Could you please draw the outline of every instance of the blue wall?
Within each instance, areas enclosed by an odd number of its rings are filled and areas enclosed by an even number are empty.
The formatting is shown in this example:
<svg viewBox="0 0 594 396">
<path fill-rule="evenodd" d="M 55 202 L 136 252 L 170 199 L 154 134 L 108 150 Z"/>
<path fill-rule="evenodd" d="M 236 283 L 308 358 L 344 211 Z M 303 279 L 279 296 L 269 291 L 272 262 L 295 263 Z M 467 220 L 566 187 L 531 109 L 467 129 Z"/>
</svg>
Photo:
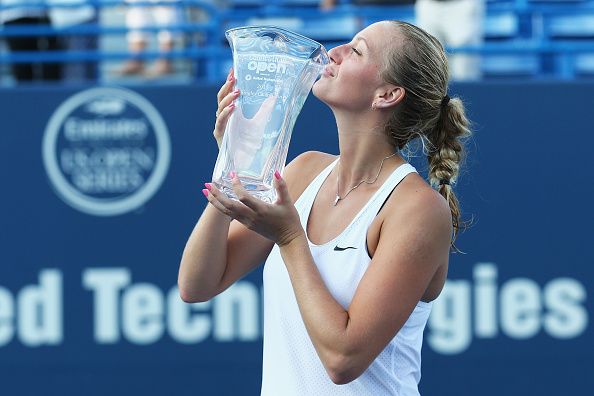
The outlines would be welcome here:
<svg viewBox="0 0 594 396">
<path fill-rule="evenodd" d="M 0 390 L 1 395 L 61 394 L 110 395 L 140 394 L 259 395 L 261 362 L 261 274 L 258 270 L 210 303 L 183 305 L 175 288 L 178 264 L 187 237 L 206 203 L 200 189 L 209 181 L 217 154 L 212 132 L 218 87 L 134 87 L 109 91 L 67 88 L 24 88 L 0 90 L 1 127 L 0 138 Z M 592 84 L 458 84 L 449 93 L 461 96 L 467 103 L 470 118 L 476 123 L 466 170 L 456 188 L 466 217 L 474 219 L 474 225 L 459 236 L 458 247 L 467 254 L 452 254 L 448 285 L 434 308 L 425 336 L 422 395 L 593 395 L 594 346 L 589 295 L 594 289 L 591 245 L 592 199 L 591 165 L 594 142 L 591 121 Z M 311 95 L 295 125 L 289 159 L 306 150 L 337 152 L 337 136 L 331 112 Z M 411 160 L 425 173 L 422 157 Z"/>
</svg>

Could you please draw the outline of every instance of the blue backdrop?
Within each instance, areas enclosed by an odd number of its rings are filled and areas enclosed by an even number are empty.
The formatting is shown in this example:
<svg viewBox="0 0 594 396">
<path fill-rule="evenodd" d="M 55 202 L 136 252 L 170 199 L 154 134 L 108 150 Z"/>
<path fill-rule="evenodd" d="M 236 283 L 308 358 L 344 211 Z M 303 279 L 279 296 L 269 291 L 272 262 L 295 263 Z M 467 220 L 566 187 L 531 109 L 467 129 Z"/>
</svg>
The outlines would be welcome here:
<svg viewBox="0 0 594 396">
<path fill-rule="evenodd" d="M 187 237 L 206 204 L 201 189 L 210 178 L 218 150 L 211 135 L 218 87 L 175 86 L 1 89 L 0 180 L 2 184 L 0 236 L 0 391 L 1 395 L 108 395 L 146 394 L 259 395 L 261 373 L 261 273 L 259 269 L 210 303 L 182 304 L 175 288 L 179 261 Z M 587 295 L 594 289 L 591 247 L 592 199 L 592 84 L 455 84 L 449 93 L 464 98 L 477 133 L 469 145 L 469 159 L 456 189 L 466 218 L 474 218 L 474 225 L 459 236 L 458 247 L 467 254 L 452 254 L 448 284 L 434 308 L 424 337 L 422 395 L 594 395 L 592 305 Z M 306 150 L 337 152 L 337 136 L 332 114 L 324 104 L 310 95 L 295 125 L 289 159 Z M 424 159 L 420 156 L 410 160 L 425 174 Z"/>
</svg>

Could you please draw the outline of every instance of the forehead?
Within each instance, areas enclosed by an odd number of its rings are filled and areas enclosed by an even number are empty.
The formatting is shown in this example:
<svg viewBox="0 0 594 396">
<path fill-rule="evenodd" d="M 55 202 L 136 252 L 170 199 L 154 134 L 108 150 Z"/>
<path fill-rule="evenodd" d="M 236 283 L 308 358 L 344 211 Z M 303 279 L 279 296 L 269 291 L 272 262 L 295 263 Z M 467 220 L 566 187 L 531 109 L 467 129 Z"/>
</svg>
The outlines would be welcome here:
<svg viewBox="0 0 594 396">
<path fill-rule="evenodd" d="M 392 51 L 396 50 L 395 46 L 401 41 L 399 37 L 398 30 L 395 25 L 387 21 L 382 21 L 370 25 L 358 33 L 353 40 L 354 42 L 361 41 L 368 47 L 370 56 L 379 60 L 384 60 Z"/>
<path fill-rule="evenodd" d="M 369 48 L 370 54 L 383 57 L 391 51 L 395 50 L 395 45 L 400 42 L 397 29 L 396 29 L 395 25 L 387 21 L 383 21 L 372 24 L 360 32 L 355 36 L 354 41 L 364 41 L 368 48 Z"/>
</svg>

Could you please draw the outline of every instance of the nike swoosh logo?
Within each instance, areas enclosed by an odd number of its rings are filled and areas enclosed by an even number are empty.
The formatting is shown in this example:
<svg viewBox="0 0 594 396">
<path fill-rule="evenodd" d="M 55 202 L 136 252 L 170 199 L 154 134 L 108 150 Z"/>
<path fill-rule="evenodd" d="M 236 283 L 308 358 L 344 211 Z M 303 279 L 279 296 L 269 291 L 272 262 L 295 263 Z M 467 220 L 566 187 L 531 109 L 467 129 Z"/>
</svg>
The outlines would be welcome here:
<svg viewBox="0 0 594 396">
<path fill-rule="evenodd" d="M 334 251 L 344 251 L 348 249 L 355 249 L 355 250 L 358 248 L 354 247 L 349 247 L 351 246 L 345 247 L 339 247 L 337 244 L 334 248 Z"/>
</svg>

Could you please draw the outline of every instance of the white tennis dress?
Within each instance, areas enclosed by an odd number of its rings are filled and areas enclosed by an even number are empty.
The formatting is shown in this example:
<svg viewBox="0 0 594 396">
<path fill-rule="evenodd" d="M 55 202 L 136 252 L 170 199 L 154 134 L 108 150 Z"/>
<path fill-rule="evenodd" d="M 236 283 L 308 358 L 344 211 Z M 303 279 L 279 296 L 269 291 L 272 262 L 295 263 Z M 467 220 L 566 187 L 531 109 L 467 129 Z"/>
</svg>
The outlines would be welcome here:
<svg viewBox="0 0 594 396">
<path fill-rule="evenodd" d="M 388 395 L 408 396 L 419 395 L 417 386 L 420 379 L 421 351 L 424 330 L 431 308 L 431 303 L 419 302 L 402 329 L 359 378 L 345 385 L 336 385 L 331 381 L 320 360 L 309 337 L 302 319 L 286 267 L 281 257 L 279 249 L 276 244 L 264 265 L 264 336 L 262 396 L 281 396 Z M 359 283 L 371 260 L 367 250 L 366 241 L 368 228 L 391 192 L 406 175 L 416 171 L 410 164 L 404 164 L 395 170 L 348 226 L 338 237 L 323 245 L 315 245 L 308 240 L 313 257 L 330 292 L 344 308 L 348 308 Z M 302 194 L 295 204 L 300 216 L 303 228 L 307 229 L 308 218 L 315 198 L 322 184 L 336 164 L 336 161 L 318 175 Z"/>
</svg>

